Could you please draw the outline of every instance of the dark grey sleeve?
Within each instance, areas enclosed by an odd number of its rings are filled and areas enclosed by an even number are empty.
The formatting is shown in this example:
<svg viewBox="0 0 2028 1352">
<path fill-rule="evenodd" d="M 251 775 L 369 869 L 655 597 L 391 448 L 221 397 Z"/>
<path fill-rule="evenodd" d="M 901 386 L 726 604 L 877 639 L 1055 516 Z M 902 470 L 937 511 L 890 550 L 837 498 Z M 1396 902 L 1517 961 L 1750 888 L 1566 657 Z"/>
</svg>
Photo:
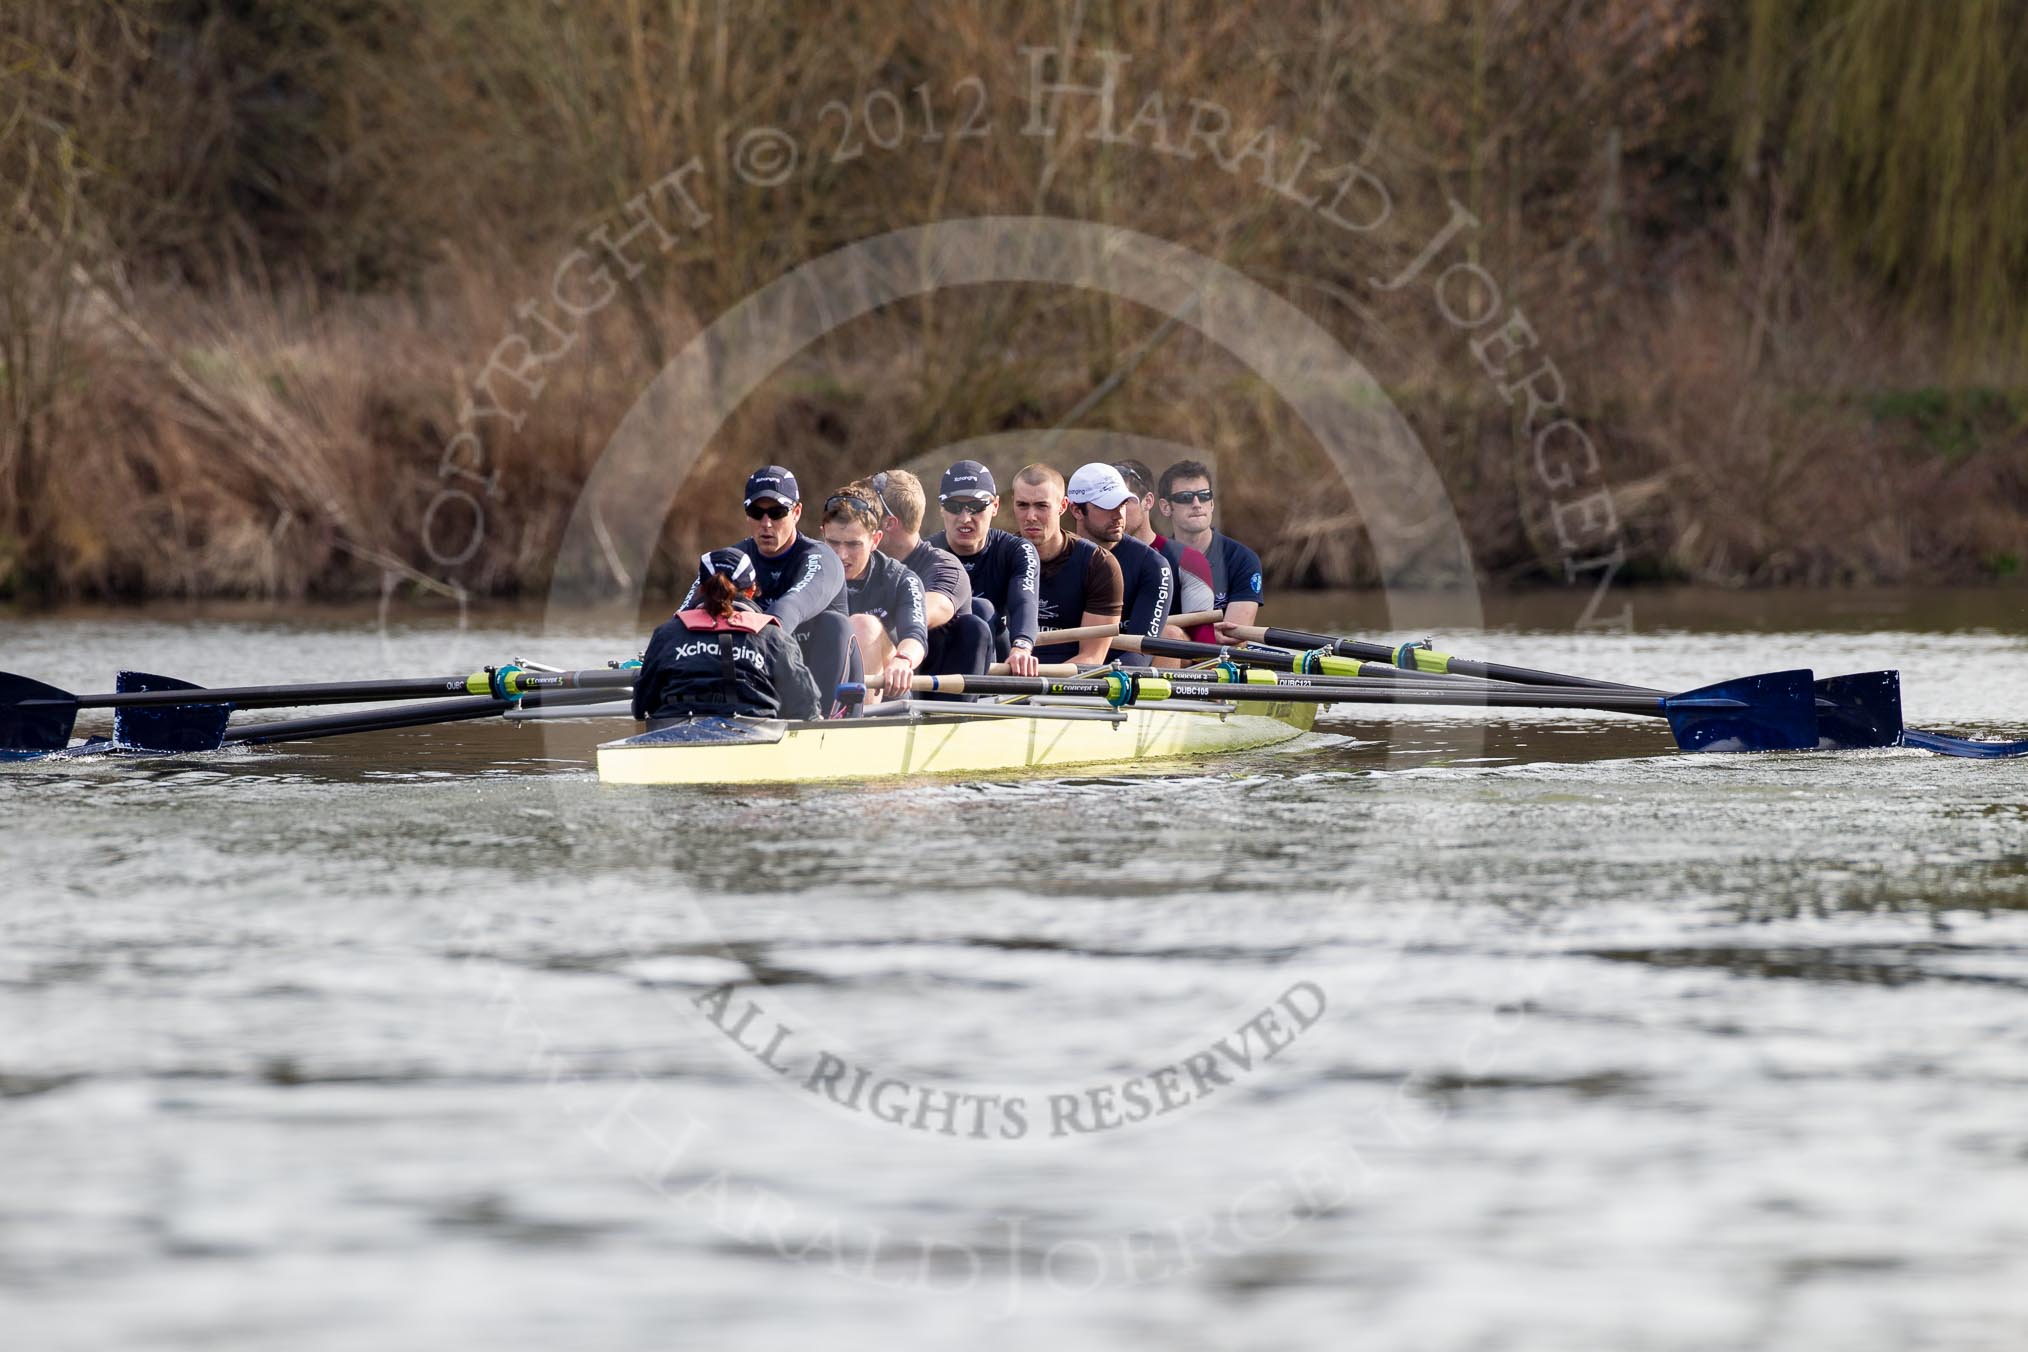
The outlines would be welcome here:
<svg viewBox="0 0 2028 1352">
<path fill-rule="evenodd" d="M 778 624 L 765 627 L 760 634 L 768 653 L 771 677 L 781 704 L 783 716 L 793 720 L 811 720 L 819 717 L 817 683 L 805 663 L 800 645 Z"/>
<path fill-rule="evenodd" d="M 1026 640 L 1031 647 L 1039 632 L 1039 599 L 1040 565 L 1039 556 L 1033 545 L 1024 538 L 1015 537 L 1015 544 L 1023 554 L 1023 567 L 1013 574 L 1006 597 L 1008 630 L 1010 641 Z"/>
<path fill-rule="evenodd" d="M 819 614 L 830 608 L 846 583 L 843 566 L 829 547 L 819 544 L 805 550 L 803 560 L 796 578 L 782 594 L 764 605 L 764 609 L 778 619 L 783 628 L 793 633 Z"/>
<path fill-rule="evenodd" d="M 941 592 L 951 598 L 955 615 L 968 612 L 972 598 L 970 579 L 962 564 L 955 556 L 940 550 L 933 558 L 934 571 L 932 579 L 926 583 L 925 592 Z"/>
</svg>

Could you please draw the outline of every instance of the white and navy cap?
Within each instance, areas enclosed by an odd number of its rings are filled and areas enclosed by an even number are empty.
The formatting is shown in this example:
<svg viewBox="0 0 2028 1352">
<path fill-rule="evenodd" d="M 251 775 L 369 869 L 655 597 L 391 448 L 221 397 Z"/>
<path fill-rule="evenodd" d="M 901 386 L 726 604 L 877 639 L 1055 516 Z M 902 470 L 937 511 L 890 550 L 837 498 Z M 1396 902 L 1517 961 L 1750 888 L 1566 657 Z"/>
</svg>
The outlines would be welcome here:
<svg viewBox="0 0 2028 1352">
<path fill-rule="evenodd" d="M 739 591 L 755 584 L 757 575 L 750 557 L 740 549 L 727 547 L 709 551 L 701 556 L 698 578 L 701 584 L 715 574 L 727 577 Z"/>
<path fill-rule="evenodd" d="M 1095 462 L 1083 465 L 1070 477 L 1066 492 L 1067 500 L 1073 503 L 1095 505 L 1106 510 L 1116 509 L 1134 495 L 1117 469 L 1109 464 Z"/>
<path fill-rule="evenodd" d="M 954 498 L 985 500 L 995 496 L 997 490 L 992 474 L 986 466 L 974 460 L 961 460 L 950 466 L 943 474 L 939 486 L 939 502 L 948 501 Z"/>
<path fill-rule="evenodd" d="M 753 472 L 746 481 L 743 505 L 750 506 L 760 498 L 772 498 L 784 504 L 795 504 L 800 502 L 799 488 L 795 477 L 791 471 L 778 465 L 767 465 Z"/>
</svg>

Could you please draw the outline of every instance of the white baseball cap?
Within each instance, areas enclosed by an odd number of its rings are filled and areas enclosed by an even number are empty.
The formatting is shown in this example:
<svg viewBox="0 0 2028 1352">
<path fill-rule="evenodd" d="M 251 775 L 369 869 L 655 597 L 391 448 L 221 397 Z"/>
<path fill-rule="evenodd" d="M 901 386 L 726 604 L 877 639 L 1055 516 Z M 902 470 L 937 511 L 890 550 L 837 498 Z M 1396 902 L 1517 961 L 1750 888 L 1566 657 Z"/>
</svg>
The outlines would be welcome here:
<svg viewBox="0 0 2028 1352">
<path fill-rule="evenodd" d="M 1095 505 L 1106 510 L 1115 509 L 1133 496 L 1122 475 L 1111 465 L 1093 461 L 1078 468 L 1068 482 L 1066 497 L 1072 503 Z"/>
</svg>

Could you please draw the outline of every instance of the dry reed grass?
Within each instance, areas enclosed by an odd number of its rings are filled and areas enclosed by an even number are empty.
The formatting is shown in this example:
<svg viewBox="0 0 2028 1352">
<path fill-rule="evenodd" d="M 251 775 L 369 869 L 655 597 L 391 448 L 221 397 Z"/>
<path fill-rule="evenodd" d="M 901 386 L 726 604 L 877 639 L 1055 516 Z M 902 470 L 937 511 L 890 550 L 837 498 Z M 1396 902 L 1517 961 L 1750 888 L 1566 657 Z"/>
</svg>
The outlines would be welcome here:
<svg viewBox="0 0 2028 1352">
<path fill-rule="evenodd" d="M 1371 3 L 1297 12 L 1272 2 L 812 5 L 452 0 L 426 7 L 283 0 L 240 22 L 141 0 L 78 11 L 59 0 L 19 0 L 0 24 L 10 62 L 0 96 L 0 589 L 26 595 L 350 596 L 402 576 L 499 593 L 545 586 L 563 523 L 596 454 L 656 370 L 709 318 L 797 263 L 857 238 L 927 220 L 1032 212 L 1115 223 L 1199 250 L 1263 282 L 1324 325 L 1379 376 L 1440 468 L 1483 576 L 1497 584 L 1562 579 L 1552 509 L 1504 403 L 1426 296 L 1378 291 L 1462 201 L 1485 222 L 1469 248 L 1527 312 L 1570 381 L 1570 408 L 1600 443 L 1633 574 L 1734 584 L 1938 580 L 2004 573 L 2028 556 L 2028 478 L 2018 417 L 1983 415 L 1956 441 L 1872 396 L 1960 382 L 1932 320 L 1825 263 L 1763 163 L 1750 192 L 1725 177 L 1727 26 L 1716 5 L 1604 0 L 1574 7 Z M 660 583 L 702 544 L 741 530 L 731 488 L 750 463 L 779 458 L 821 486 L 982 433 L 1049 425 L 1154 335 L 1159 320 L 1111 297 L 1007 288 L 896 307 L 831 335 L 766 384 L 710 447 L 667 528 Z M 450 569 L 424 547 L 443 456 L 487 357 L 574 242 L 695 151 L 720 181 L 731 134 L 762 122 L 817 131 L 828 100 L 950 86 L 976 72 L 996 86 L 992 135 L 812 169 L 792 192 L 721 195 L 709 224 L 657 256 L 582 332 L 514 431 L 487 436 L 485 471 L 499 475 L 478 547 Z M 1369 584 L 1379 580 L 1350 498 L 1280 400 L 1187 330 L 1158 346 L 1088 422 L 1191 444 L 1229 467 L 1221 507 L 1284 583 Z M 1130 51 L 1133 89 L 1216 99 L 1243 130 L 1271 125 L 1359 159 L 1396 190 L 1395 219 L 1357 242 L 1234 173 L 1081 138 L 1097 109 L 1071 105 L 1053 141 L 1021 135 L 1021 44 Z M 2011 390 L 2020 373 L 2001 360 L 1981 380 Z"/>
</svg>

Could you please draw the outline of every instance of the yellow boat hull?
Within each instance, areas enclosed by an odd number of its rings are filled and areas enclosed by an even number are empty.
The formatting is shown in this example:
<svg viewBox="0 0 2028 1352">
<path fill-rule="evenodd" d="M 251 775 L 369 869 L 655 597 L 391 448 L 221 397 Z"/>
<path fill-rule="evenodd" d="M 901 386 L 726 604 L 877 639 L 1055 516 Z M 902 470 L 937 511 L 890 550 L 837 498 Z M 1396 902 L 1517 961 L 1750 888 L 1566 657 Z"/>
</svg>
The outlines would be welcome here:
<svg viewBox="0 0 2028 1352">
<path fill-rule="evenodd" d="M 613 784 L 699 785 L 788 783 L 936 775 L 976 775 L 1092 766 L 1221 754 L 1263 747 L 1291 740 L 1310 730 L 1317 708 L 1312 703 L 1257 704 L 1201 710 L 1151 705 L 1109 710 L 1100 704 L 1059 717 L 1007 716 L 965 710 L 819 722 L 754 725 L 782 731 L 778 741 L 658 743 L 640 737 L 606 743 L 597 748 L 600 781 Z"/>
</svg>

